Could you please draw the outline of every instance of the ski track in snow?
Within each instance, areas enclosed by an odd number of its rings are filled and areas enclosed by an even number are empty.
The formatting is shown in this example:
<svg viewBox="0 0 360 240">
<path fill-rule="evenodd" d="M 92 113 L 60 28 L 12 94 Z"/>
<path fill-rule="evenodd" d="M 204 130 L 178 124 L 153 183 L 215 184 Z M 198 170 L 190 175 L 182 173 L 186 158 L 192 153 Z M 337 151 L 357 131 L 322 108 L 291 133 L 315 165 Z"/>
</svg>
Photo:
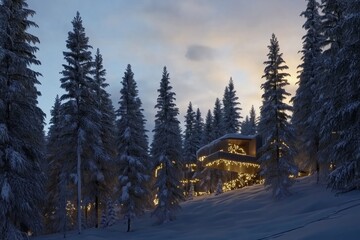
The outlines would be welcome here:
<svg viewBox="0 0 360 240">
<path fill-rule="evenodd" d="M 323 221 L 334 218 L 336 217 L 334 216 L 344 211 L 360 206 L 360 199 L 355 199 L 357 200 L 352 200 L 347 202 L 344 204 L 343 205 L 357 201 L 359 201 L 359 203 L 343 208 L 336 211 L 326 216 L 313 221 L 307 223 L 297 227 L 270 235 L 262 238 L 258 238 L 257 240 L 263 240 L 268 239 L 277 238 L 281 236 L 284 236 L 284 234 L 300 229 L 317 222 Z"/>
</svg>

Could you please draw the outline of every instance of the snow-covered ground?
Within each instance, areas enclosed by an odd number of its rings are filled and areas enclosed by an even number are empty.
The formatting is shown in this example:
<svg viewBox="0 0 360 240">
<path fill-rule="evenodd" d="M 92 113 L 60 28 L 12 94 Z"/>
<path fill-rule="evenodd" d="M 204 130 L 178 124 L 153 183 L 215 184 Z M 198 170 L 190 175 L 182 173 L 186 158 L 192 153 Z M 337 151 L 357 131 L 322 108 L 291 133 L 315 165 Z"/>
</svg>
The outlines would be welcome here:
<svg viewBox="0 0 360 240">
<path fill-rule="evenodd" d="M 298 180 L 292 188 L 293 195 L 287 199 L 279 200 L 272 200 L 270 191 L 264 191 L 264 186 L 260 185 L 248 187 L 215 196 L 200 197 L 182 204 L 182 211 L 178 213 L 177 221 L 161 225 L 155 225 L 155 219 L 150 217 L 150 213 L 135 221 L 133 232 L 127 233 L 126 226 L 123 222 L 106 229 L 86 229 L 80 236 L 75 232 L 68 233 L 67 239 L 108 240 L 117 239 L 144 239 L 148 240 L 169 239 L 204 239 L 208 240 L 217 239 L 279 239 L 360 239 L 360 192 L 356 191 L 336 196 L 333 192 L 320 185 L 316 185 L 313 177 L 307 177 Z M 36 240 L 51 240 L 64 239 L 62 234 L 37 237 Z"/>
</svg>

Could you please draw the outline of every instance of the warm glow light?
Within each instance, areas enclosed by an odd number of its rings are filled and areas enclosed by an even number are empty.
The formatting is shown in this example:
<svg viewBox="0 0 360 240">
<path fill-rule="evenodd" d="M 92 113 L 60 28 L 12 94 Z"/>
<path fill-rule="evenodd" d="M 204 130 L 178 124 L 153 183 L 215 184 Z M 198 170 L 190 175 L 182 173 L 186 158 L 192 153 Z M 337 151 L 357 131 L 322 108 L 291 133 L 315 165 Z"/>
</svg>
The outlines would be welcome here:
<svg viewBox="0 0 360 240">
<path fill-rule="evenodd" d="M 244 149 L 238 145 L 237 144 L 233 144 L 229 143 L 228 148 L 228 152 L 230 153 L 242 155 L 246 155 L 246 153 Z"/>
<path fill-rule="evenodd" d="M 218 165 L 224 163 L 226 167 L 230 168 L 230 166 L 244 167 L 248 168 L 251 167 L 255 168 L 259 168 L 260 166 L 259 164 L 243 162 L 239 162 L 231 161 L 223 159 L 219 159 L 219 160 L 214 161 L 206 164 L 206 167 L 210 167 Z"/>
<path fill-rule="evenodd" d="M 200 179 L 192 179 L 188 180 L 181 180 L 180 182 L 184 184 L 187 184 L 188 182 L 192 183 L 196 183 L 200 181 Z"/>
</svg>

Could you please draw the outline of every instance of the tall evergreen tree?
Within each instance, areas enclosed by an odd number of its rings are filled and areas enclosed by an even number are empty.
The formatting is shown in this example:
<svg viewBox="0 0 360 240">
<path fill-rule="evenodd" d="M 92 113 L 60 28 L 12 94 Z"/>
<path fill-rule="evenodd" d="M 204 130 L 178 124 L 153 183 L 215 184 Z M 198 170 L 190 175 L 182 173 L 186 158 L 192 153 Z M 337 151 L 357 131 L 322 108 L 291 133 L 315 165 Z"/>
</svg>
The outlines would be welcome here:
<svg viewBox="0 0 360 240">
<path fill-rule="evenodd" d="M 194 130 L 194 143 L 196 147 L 196 152 L 203 146 L 202 142 L 203 138 L 203 133 L 204 125 L 203 120 L 201 114 L 201 112 L 199 108 L 197 108 L 195 117 Z M 201 173 L 204 168 L 202 165 L 203 164 L 199 161 L 196 161 L 196 166 L 197 164 L 196 170 L 193 176 L 193 178 L 197 179 L 201 177 Z"/>
<path fill-rule="evenodd" d="M 197 108 L 195 116 L 194 131 L 194 143 L 196 147 L 196 149 L 199 149 L 202 145 L 202 137 L 204 125 L 203 120 L 201 114 L 201 112 L 199 108 Z"/>
<path fill-rule="evenodd" d="M 197 162 L 196 153 L 197 149 L 198 151 L 198 145 L 196 144 L 195 133 L 195 116 L 196 118 L 195 112 L 194 112 L 192 107 L 192 103 L 190 102 L 188 106 L 187 113 L 185 117 L 185 127 L 183 143 L 183 162 L 188 165 L 185 170 L 185 177 L 187 180 L 187 186 L 186 191 L 190 191 L 190 180 L 192 177 L 191 175 L 192 171 L 191 164 L 195 164 Z"/>
<path fill-rule="evenodd" d="M 232 78 L 231 77 L 228 85 L 225 89 L 223 99 L 223 121 L 224 133 L 235 133 L 239 132 L 241 124 L 240 123 L 242 117 L 241 116 L 239 112 L 239 111 L 243 110 L 239 107 L 240 103 L 238 102 L 238 98 L 236 95 Z"/>
<path fill-rule="evenodd" d="M 155 186 L 157 190 L 158 205 L 156 207 L 153 213 L 158 219 L 162 223 L 174 220 L 175 218 L 175 212 L 180 209 L 179 202 L 185 199 L 184 198 L 182 190 L 180 187 L 180 181 L 182 165 L 182 160 L 181 143 L 181 132 L 178 119 L 177 118 L 179 111 L 175 103 L 175 93 L 171 91 L 172 87 L 170 86 L 169 75 L 165 66 L 164 68 L 159 90 L 158 88 L 159 95 L 155 106 L 158 110 L 155 116 L 155 124 L 153 141 L 151 147 L 151 153 L 154 160 L 155 168 L 158 168 Z"/>
<path fill-rule="evenodd" d="M 71 174 L 77 186 L 77 220 L 78 232 L 81 233 L 82 221 L 81 204 L 86 205 L 92 200 L 88 194 L 83 200 L 82 187 L 82 182 L 84 179 L 88 180 L 93 173 L 95 162 L 100 156 L 104 154 L 101 144 L 101 133 L 99 123 L 100 115 L 97 106 L 95 91 L 95 84 L 91 74 L 93 65 L 90 49 L 91 47 L 88 42 L 79 12 L 78 11 L 72 22 L 73 27 L 73 31 L 68 33 L 68 37 L 66 47 L 70 50 L 67 52 L 63 52 L 67 64 L 63 64 L 64 70 L 62 71 L 61 86 L 66 92 L 59 98 L 63 101 L 64 121 L 63 135 L 62 139 L 64 142 L 60 145 L 63 149 L 64 164 L 68 164 L 74 170 Z M 83 208 L 86 214 L 87 207 Z"/>
<path fill-rule="evenodd" d="M 216 98 L 216 99 L 213 111 L 212 126 L 212 132 L 211 141 L 223 136 L 225 134 L 224 121 L 224 114 L 222 106 L 220 101 L 219 98 Z"/>
<path fill-rule="evenodd" d="M 319 162 L 326 166 L 327 165 L 335 165 L 332 158 L 333 150 L 335 147 L 335 133 L 337 127 L 333 117 L 338 111 L 339 91 L 334 88 L 341 77 L 342 73 L 337 71 L 334 67 L 337 63 L 339 58 L 339 50 L 342 48 L 344 40 L 340 24 L 342 17 L 343 19 L 344 5 L 345 1 L 335 0 L 322 0 L 322 8 L 323 14 L 321 24 L 321 31 L 323 35 L 323 39 L 321 46 L 324 50 L 321 56 L 320 63 L 320 69 L 317 71 L 319 87 L 319 92 L 318 96 L 315 100 L 316 104 L 314 110 L 320 131 L 319 146 Z M 328 178 L 328 171 L 323 174 Z"/>
<path fill-rule="evenodd" d="M 108 94 L 105 88 L 109 86 L 106 82 L 106 71 L 103 66 L 103 60 L 99 50 L 97 48 L 94 61 L 94 67 L 92 71 L 95 87 L 95 98 L 97 105 L 96 107 L 101 115 L 98 119 L 100 127 L 101 150 L 102 154 L 98 154 L 91 165 L 91 171 L 90 178 L 87 182 L 87 186 L 86 191 L 90 197 L 94 196 L 93 202 L 94 202 L 95 223 L 95 227 L 98 227 L 100 218 L 99 213 L 100 203 L 105 204 L 111 194 L 114 186 L 114 179 L 115 175 L 114 166 L 115 168 L 114 162 L 116 150 L 114 146 L 115 138 L 115 113 L 109 93 Z"/>
<path fill-rule="evenodd" d="M 289 145 L 292 138 L 292 130 L 288 121 L 289 117 L 287 112 L 292 111 L 292 107 L 284 103 L 285 97 L 291 95 L 285 91 L 284 87 L 290 84 L 285 78 L 290 75 L 282 71 L 288 69 L 285 63 L 280 52 L 278 40 L 273 33 L 269 47 L 268 60 L 263 63 L 266 65 L 264 72 L 265 83 L 260 86 L 265 91 L 262 96 L 263 102 L 261 109 L 260 128 L 260 134 L 263 138 L 263 145 L 260 150 L 261 175 L 265 178 L 265 184 L 272 188 L 274 198 L 281 198 L 290 194 L 289 189 L 293 182 L 289 177 L 290 174 L 296 174 L 297 170 L 293 163 L 292 158 L 293 153 Z"/>
<path fill-rule="evenodd" d="M 134 75 L 129 63 L 122 81 L 122 88 L 120 91 L 120 97 L 118 113 L 119 119 L 117 122 L 118 134 L 116 141 L 117 143 L 118 155 L 117 159 L 120 171 L 119 174 L 119 182 L 120 196 L 121 212 L 127 221 L 127 231 L 131 231 L 131 224 L 133 219 L 143 214 L 145 209 L 148 205 L 147 199 L 148 191 L 148 187 L 147 183 L 150 177 L 149 174 L 150 165 L 148 153 L 148 142 L 145 127 L 145 120 L 141 106 L 142 104 L 138 94 L 137 85 L 134 79 Z"/>
<path fill-rule="evenodd" d="M 297 150 L 300 154 L 298 162 L 302 168 L 309 169 L 310 172 L 319 171 L 319 160 L 318 156 L 319 146 L 319 134 L 317 121 L 321 119 L 316 118 L 316 110 L 318 107 L 315 100 L 319 91 L 318 75 L 321 52 L 321 46 L 322 38 L 320 30 L 321 24 L 321 18 L 318 11 L 319 7 L 319 3 L 315 0 L 308 0 L 307 9 L 300 15 L 305 17 L 306 21 L 303 27 L 307 32 L 303 38 L 302 62 L 299 66 L 300 69 L 298 79 L 299 86 L 292 100 L 294 105 L 294 110 L 292 118 L 292 122 L 296 132 L 296 142 Z"/>
<path fill-rule="evenodd" d="M 336 164 L 336 168 L 330 175 L 330 180 L 329 185 L 333 188 L 347 191 L 360 188 L 360 150 L 359 146 L 360 132 L 360 86 L 359 82 L 360 74 L 360 40 L 359 36 L 360 14 L 360 0 L 350 0 L 342 2 L 343 16 L 339 21 L 339 28 L 337 32 L 340 36 L 341 43 L 337 56 L 337 60 L 333 67 L 334 71 L 337 75 L 337 80 L 332 87 L 336 90 L 332 98 L 333 103 L 332 116 L 326 120 L 332 121 L 332 134 L 334 135 L 333 146 L 330 153 L 332 162 Z"/>
<path fill-rule="evenodd" d="M 71 221 L 69 221 L 66 209 L 67 200 L 71 191 L 67 189 L 69 185 L 69 176 L 72 170 L 69 166 L 63 163 L 63 157 L 61 145 L 62 143 L 62 129 L 63 119 L 61 102 L 59 97 L 57 96 L 53 107 L 51 113 L 50 125 L 47 138 L 46 157 L 49 164 L 49 170 L 47 188 L 47 199 L 45 217 L 48 232 L 58 232 L 62 231 L 65 238 L 66 234 L 66 230 L 71 227 Z"/>
<path fill-rule="evenodd" d="M 210 192 L 211 193 L 215 192 L 217 182 L 215 180 L 215 171 L 214 169 L 206 168 L 202 168 L 202 170 L 200 174 L 199 173 L 200 179 L 200 185 L 205 188 L 205 190 Z M 210 142 L 214 140 L 213 135 L 213 116 L 211 110 L 208 110 L 205 121 L 204 128 L 202 136 L 202 143 L 201 145 L 203 146 L 210 143 Z"/>
<path fill-rule="evenodd" d="M 212 133 L 212 128 L 213 116 L 211 110 L 208 110 L 205 120 L 203 132 L 202 137 L 201 145 L 203 146 L 209 143 L 213 140 Z"/>
<path fill-rule="evenodd" d="M 40 166 L 43 160 L 44 140 L 43 130 L 44 114 L 38 106 L 37 98 L 40 94 L 36 86 L 39 82 L 36 78 L 41 74 L 31 69 L 31 65 L 41 65 L 34 54 L 39 49 L 33 45 L 39 43 L 39 39 L 26 31 L 31 27 L 38 27 L 35 23 L 27 18 L 34 15 L 34 11 L 29 9 L 25 0 L 3 0 L 0 5 L 0 170 L 0 239 L 27 239 L 27 231 L 38 233 L 41 229 L 41 222 L 40 209 L 44 194 L 44 175 Z"/>
</svg>

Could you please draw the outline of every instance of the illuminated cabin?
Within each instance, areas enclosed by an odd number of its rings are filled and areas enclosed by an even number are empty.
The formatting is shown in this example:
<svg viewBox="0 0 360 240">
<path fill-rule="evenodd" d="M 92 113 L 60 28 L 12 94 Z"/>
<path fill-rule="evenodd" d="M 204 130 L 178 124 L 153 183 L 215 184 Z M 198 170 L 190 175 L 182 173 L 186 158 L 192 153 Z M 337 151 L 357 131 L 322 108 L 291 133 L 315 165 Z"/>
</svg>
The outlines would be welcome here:
<svg viewBox="0 0 360 240">
<path fill-rule="evenodd" d="M 213 168 L 237 173 L 243 175 L 250 175 L 252 176 L 257 175 L 260 166 L 257 161 L 257 151 L 261 145 L 261 139 L 259 135 L 250 135 L 250 136 L 234 133 L 232 134 L 227 134 L 223 136 L 204 146 L 197 151 L 197 159 L 201 162 L 203 167 L 209 168 Z"/>
</svg>

